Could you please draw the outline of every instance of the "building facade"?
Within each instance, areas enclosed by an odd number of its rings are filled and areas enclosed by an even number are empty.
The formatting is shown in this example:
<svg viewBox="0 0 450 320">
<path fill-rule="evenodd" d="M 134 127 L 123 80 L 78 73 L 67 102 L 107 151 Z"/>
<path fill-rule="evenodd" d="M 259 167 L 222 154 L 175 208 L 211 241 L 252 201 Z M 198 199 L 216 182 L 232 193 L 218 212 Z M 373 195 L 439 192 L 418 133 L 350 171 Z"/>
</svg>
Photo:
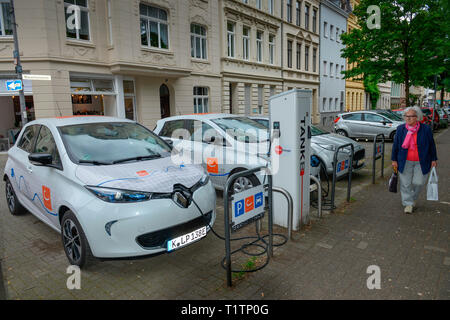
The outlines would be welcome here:
<svg viewBox="0 0 450 320">
<path fill-rule="evenodd" d="M 346 59 L 341 57 L 341 51 L 344 47 L 340 38 L 341 34 L 347 31 L 347 21 L 349 12 L 345 5 L 345 2 L 338 0 L 321 0 L 321 6 L 320 23 L 321 27 L 320 44 L 320 95 L 319 100 L 321 119 L 321 125 L 326 128 L 332 128 L 333 122 L 338 113 L 345 111 L 345 84 L 346 82 L 342 73 L 345 69 Z"/>
<path fill-rule="evenodd" d="M 346 110 L 349 111 L 362 110 L 367 109 L 367 99 L 362 80 L 346 79 Z M 347 31 L 350 32 L 355 28 L 359 28 L 357 22 L 357 18 L 354 14 L 350 13 L 349 16 L 347 26 Z M 359 0 L 351 0 L 351 8 L 355 8 L 359 4 Z M 355 66 L 347 63 L 347 69 L 349 70 Z"/>
<path fill-rule="evenodd" d="M 107 115 L 134 119 L 153 130 L 158 119 L 172 115 L 211 112 L 228 112 L 236 114 L 267 114 L 269 96 L 293 88 L 311 89 L 313 93 L 313 122 L 318 122 L 319 60 L 319 2 L 315 0 L 290 1 L 272 0 L 126 0 L 46 0 L 38 1 L 16 0 L 15 6 L 21 57 L 24 73 L 51 76 L 51 81 L 24 81 L 29 120 L 35 118 L 89 114 Z M 14 44 L 10 19 L 2 16 L 0 20 L 0 83 L 4 88 L 6 80 L 15 78 L 13 60 Z M 7 91 L 0 89 L 0 106 L 2 114 L 9 114 L 1 124 L 0 135 L 6 136 L 20 126 L 19 100 L 16 92 Z M 8 11 L 9 1 L 0 0 L 3 14 Z"/>
<path fill-rule="evenodd" d="M 391 107 L 391 82 L 389 81 L 390 82 L 382 83 L 378 84 L 378 89 L 379 87 L 380 94 L 379 98 L 377 102 L 377 109 L 390 109 Z"/>
</svg>

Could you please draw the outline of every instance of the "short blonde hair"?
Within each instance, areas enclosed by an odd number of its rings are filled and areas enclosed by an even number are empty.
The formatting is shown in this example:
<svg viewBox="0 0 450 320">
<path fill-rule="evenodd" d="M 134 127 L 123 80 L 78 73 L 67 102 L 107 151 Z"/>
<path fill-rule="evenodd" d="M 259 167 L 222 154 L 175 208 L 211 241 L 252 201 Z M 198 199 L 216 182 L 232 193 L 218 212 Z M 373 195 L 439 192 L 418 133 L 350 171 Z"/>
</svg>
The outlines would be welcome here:
<svg viewBox="0 0 450 320">
<path fill-rule="evenodd" d="M 419 122 L 423 120 L 423 114 L 420 108 L 416 106 L 409 106 L 411 107 L 407 107 L 403 112 L 403 118 L 405 118 L 407 112 L 412 111 L 414 111 L 416 113 L 417 117 L 417 121 L 419 121 Z"/>
</svg>

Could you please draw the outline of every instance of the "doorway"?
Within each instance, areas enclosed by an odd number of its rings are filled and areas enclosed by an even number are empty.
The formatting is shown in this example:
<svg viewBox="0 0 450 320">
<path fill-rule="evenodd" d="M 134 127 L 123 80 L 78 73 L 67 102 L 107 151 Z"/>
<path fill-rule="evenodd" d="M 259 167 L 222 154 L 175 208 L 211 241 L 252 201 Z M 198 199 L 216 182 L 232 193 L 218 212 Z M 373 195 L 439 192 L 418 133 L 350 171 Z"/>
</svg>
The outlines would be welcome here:
<svg viewBox="0 0 450 320">
<path fill-rule="evenodd" d="M 168 117 L 170 117 L 170 96 L 169 89 L 164 83 L 160 88 L 160 103 L 161 115 L 161 119 Z"/>
</svg>

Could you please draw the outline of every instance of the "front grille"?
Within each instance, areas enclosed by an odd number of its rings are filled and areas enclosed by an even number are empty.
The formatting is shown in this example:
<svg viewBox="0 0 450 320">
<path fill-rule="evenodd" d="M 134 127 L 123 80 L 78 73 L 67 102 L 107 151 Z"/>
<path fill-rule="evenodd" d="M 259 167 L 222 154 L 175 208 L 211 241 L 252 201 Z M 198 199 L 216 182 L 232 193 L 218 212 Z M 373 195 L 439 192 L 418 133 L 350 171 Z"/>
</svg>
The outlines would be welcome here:
<svg viewBox="0 0 450 320">
<path fill-rule="evenodd" d="M 167 240 L 175 238 L 193 231 L 202 227 L 206 225 L 207 226 L 210 224 L 212 216 L 212 210 L 206 214 L 197 218 L 182 224 L 165 229 L 159 230 L 154 232 L 148 233 L 141 235 L 136 238 L 136 242 L 142 247 L 146 249 L 150 249 L 161 248 L 166 247 Z"/>
<path fill-rule="evenodd" d="M 365 155 L 365 149 L 360 149 L 362 150 L 358 150 L 355 154 L 354 157 L 354 161 L 356 161 L 364 159 Z"/>
</svg>

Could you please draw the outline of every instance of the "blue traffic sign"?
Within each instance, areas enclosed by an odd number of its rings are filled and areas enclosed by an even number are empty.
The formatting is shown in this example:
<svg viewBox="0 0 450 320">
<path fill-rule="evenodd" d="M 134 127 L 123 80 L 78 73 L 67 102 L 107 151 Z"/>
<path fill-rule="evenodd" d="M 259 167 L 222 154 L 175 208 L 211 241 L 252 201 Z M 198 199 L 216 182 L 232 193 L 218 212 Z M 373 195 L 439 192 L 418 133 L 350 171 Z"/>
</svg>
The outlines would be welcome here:
<svg viewBox="0 0 450 320">
<path fill-rule="evenodd" d="M 20 80 L 10 80 L 6 81 L 6 87 L 8 91 L 17 91 L 22 90 L 22 81 Z"/>
</svg>

